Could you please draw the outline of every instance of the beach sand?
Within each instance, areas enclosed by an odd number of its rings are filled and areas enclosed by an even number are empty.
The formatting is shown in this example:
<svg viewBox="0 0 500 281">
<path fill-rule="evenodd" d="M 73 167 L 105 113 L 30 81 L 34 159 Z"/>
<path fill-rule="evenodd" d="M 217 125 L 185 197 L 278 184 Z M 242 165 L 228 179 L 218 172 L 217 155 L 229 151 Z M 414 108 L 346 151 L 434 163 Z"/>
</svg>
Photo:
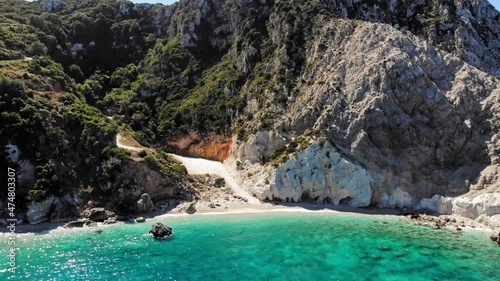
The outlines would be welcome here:
<svg viewBox="0 0 500 281">
<path fill-rule="evenodd" d="M 136 217 L 142 216 L 147 219 L 166 218 L 170 216 L 176 216 L 183 215 L 187 216 L 208 215 L 258 213 L 285 212 L 316 212 L 327 213 L 333 215 L 351 215 L 356 216 L 377 215 L 387 217 L 399 217 L 400 211 L 395 209 L 385 209 L 373 207 L 363 208 L 356 208 L 343 205 L 302 203 L 263 203 L 257 204 L 253 203 L 237 202 L 232 201 L 224 203 L 214 208 L 209 207 L 208 202 L 198 202 L 196 206 L 196 212 L 192 214 L 185 213 L 185 207 L 192 202 L 185 202 L 173 207 L 160 210 L 151 213 L 138 215 Z M 16 233 L 35 233 L 47 231 L 63 227 L 64 222 L 45 222 L 40 224 L 32 225 L 25 223 L 16 225 Z M 0 227 L 0 233 L 7 233 L 10 231 L 5 227 Z"/>
</svg>

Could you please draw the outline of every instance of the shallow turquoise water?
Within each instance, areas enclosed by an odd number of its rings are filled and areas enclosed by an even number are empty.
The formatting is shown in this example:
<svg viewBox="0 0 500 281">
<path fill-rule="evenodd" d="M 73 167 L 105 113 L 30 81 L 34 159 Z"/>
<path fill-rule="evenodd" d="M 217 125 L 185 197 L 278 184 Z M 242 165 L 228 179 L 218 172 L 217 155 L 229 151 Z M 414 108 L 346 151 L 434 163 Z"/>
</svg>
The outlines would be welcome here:
<svg viewBox="0 0 500 281">
<path fill-rule="evenodd" d="M 20 235 L 17 240 L 19 269 L 15 276 L 7 272 L 0 273 L 0 280 L 265 280 L 500 280 L 500 248 L 490 241 L 486 233 L 474 232 L 455 234 L 449 231 L 426 228 L 393 218 L 342 216 L 320 213 L 270 213 L 264 214 L 226 215 L 201 215 L 156 219 L 173 227 L 174 235 L 172 239 L 158 242 L 146 234 L 154 220 L 149 220 L 143 224 L 120 225 L 102 228 L 100 235 L 93 230 L 73 230 L 60 233 Z M 2 238 L 0 257 L 2 268 L 6 267 L 6 241 Z"/>
</svg>

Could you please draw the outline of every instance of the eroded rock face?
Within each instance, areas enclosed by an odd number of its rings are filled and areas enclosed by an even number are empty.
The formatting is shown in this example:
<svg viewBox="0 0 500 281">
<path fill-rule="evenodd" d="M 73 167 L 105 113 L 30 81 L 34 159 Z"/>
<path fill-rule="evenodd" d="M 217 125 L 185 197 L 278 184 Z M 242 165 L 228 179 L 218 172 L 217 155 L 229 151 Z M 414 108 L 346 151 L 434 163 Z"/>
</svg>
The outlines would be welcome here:
<svg viewBox="0 0 500 281">
<path fill-rule="evenodd" d="M 155 207 L 153 202 L 150 197 L 147 193 L 143 193 L 137 203 L 137 208 L 139 213 L 148 213 L 153 211 Z"/>
<path fill-rule="evenodd" d="M 18 160 L 19 160 L 20 152 L 18 146 L 13 144 L 9 144 L 5 145 L 5 153 L 7 161 L 11 162 L 9 163 L 17 164 Z"/>
<path fill-rule="evenodd" d="M 260 198 L 265 198 L 266 193 L 280 199 L 292 198 L 297 199 L 310 192 L 312 198 L 325 196 L 324 188 L 313 189 L 304 179 L 316 186 L 322 187 L 325 171 L 318 166 L 319 173 L 283 176 L 284 171 L 303 170 L 303 164 L 321 161 L 307 158 L 293 164 L 286 162 L 275 168 L 259 164 L 251 145 L 259 148 L 259 152 L 267 154 L 277 149 L 274 141 L 258 136 L 272 131 L 286 143 L 312 129 L 322 132 L 341 158 L 366 172 L 371 192 L 369 201 L 375 205 L 386 207 L 415 207 L 420 203 L 434 205 L 435 202 L 420 201 L 438 194 L 448 197 L 456 197 L 467 193 L 471 189 L 498 191 L 498 184 L 500 109 L 498 101 L 500 90 L 497 78 L 474 67 L 458 57 L 434 47 L 419 37 L 385 24 L 338 19 L 333 21 L 323 18 L 321 26 L 311 27 L 318 32 L 318 37 L 304 53 L 307 67 L 299 77 L 298 93 L 289 97 L 287 105 L 282 111 L 279 107 L 269 108 L 266 116 L 275 116 L 271 122 L 274 129 L 253 134 L 247 141 L 235 141 L 232 154 L 225 163 L 244 187 Z M 448 212 L 450 205 L 444 205 L 442 210 Z M 324 163 L 334 165 L 333 158 Z M 335 175 L 334 180 L 340 180 L 343 176 Z M 268 67 L 276 66 L 277 62 L 271 62 Z M 280 29 L 276 24 L 276 39 Z M 300 152 L 291 157 L 299 157 Z M 259 144 L 255 139 L 263 140 Z M 250 100 L 249 107 L 254 103 Z"/>
<path fill-rule="evenodd" d="M 370 177 L 365 169 L 358 165 L 344 158 L 325 140 L 319 140 L 307 148 L 303 151 L 296 154 L 294 159 L 288 160 L 277 168 L 274 188 L 271 187 L 269 197 L 276 198 L 287 201 L 297 202 L 302 200 L 327 201 L 337 204 L 341 201 L 349 205 L 358 207 L 370 205 L 371 195 Z"/>
<path fill-rule="evenodd" d="M 435 212 L 436 214 L 443 215 L 454 215 L 474 220 L 477 222 L 485 224 L 494 227 L 500 227 L 500 193 L 496 192 L 494 193 L 485 193 L 472 198 L 466 197 L 461 197 L 453 198 L 436 195 L 431 198 L 424 198 L 416 205 L 415 209 L 425 211 Z"/>
<path fill-rule="evenodd" d="M 500 214 L 500 193 L 486 193 L 488 194 L 483 194 L 471 199 L 465 197 L 459 198 L 453 200 L 453 206 L 452 213 L 465 217 L 476 219 L 481 215 L 485 215 L 489 217 Z"/>
<path fill-rule="evenodd" d="M 46 11 L 47 12 L 52 12 L 57 11 L 60 7 L 61 5 L 61 1 L 59 0 L 44 0 L 40 2 L 40 3 L 42 10 Z"/>
<path fill-rule="evenodd" d="M 233 158 L 225 163 L 228 168 L 249 192 L 262 200 L 278 200 L 290 202 L 305 201 L 342 203 L 357 207 L 368 206 L 371 201 L 371 178 L 364 168 L 342 157 L 336 149 L 325 139 L 318 139 L 304 150 L 295 154 L 293 158 L 280 165 L 275 169 L 256 163 L 252 164 L 249 160 L 241 164 L 240 171 L 234 167 L 235 163 Z"/>
<path fill-rule="evenodd" d="M 101 222 L 105 221 L 108 217 L 108 215 L 107 211 L 103 208 L 99 208 L 94 208 L 85 210 L 82 214 L 83 217 L 87 218 L 92 221 Z"/>
<path fill-rule="evenodd" d="M 206 137 L 201 137 L 196 133 L 193 132 L 188 135 L 179 137 L 169 142 L 169 149 L 179 154 L 187 155 L 192 157 L 196 157 L 220 161 L 224 161 L 228 156 L 232 141 L 231 139 L 223 136 L 218 135 L 214 135 Z"/>
<path fill-rule="evenodd" d="M 63 197 L 57 197 L 51 196 L 46 199 L 39 202 L 32 201 L 28 206 L 28 210 L 26 216 L 30 224 L 37 224 L 45 221 L 58 222 L 62 222 L 69 221 L 73 220 L 78 217 L 78 212 L 76 207 L 75 198 L 68 194 Z"/>
<path fill-rule="evenodd" d="M 197 211 L 196 208 L 196 202 L 192 202 L 191 204 L 190 202 L 185 211 L 185 212 L 189 214 L 193 214 Z"/>
<path fill-rule="evenodd" d="M 440 195 L 435 195 L 431 198 L 424 198 L 416 205 L 416 209 L 419 210 L 426 210 L 440 214 L 444 215 L 448 215 L 452 213 L 453 207 L 453 199 L 451 198 L 444 197 Z"/>
<path fill-rule="evenodd" d="M 50 196 L 50 197 L 40 202 L 31 202 L 28 207 L 28 210 L 26 214 L 28 220 L 30 224 L 38 224 L 42 222 L 47 221 L 49 220 L 50 212 L 52 208 L 55 198 L 54 196 Z"/>
<path fill-rule="evenodd" d="M 55 198 L 53 202 L 53 209 L 50 215 L 50 222 L 64 222 L 73 220 L 78 217 L 78 212 L 76 208 L 74 200 L 71 196 L 67 195 L 67 196 L 59 198 Z"/>
<path fill-rule="evenodd" d="M 382 197 L 379 202 L 377 206 L 384 208 L 404 208 L 413 207 L 414 204 L 413 199 L 409 193 L 404 191 L 400 188 L 398 188 L 389 193 L 383 193 Z"/>
<path fill-rule="evenodd" d="M 118 201 L 122 200 L 130 196 L 137 198 L 139 198 L 142 194 L 147 193 L 153 201 L 158 201 L 171 198 L 180 198 L 190 200 L 195 196 L 195 191 L 175 178 L 171 177 L 167 177 L 161 173 L 150 168 L 146 162 L 138 162 L 131 159 L 123 160 L 122 170 L 127 172 L 116 175 L 117 179 L 112 183 L 110 183 L 110 189 L 116 190 L 116 195 Z M 127 204 L 131 206 L 129 213 L 135 208 L 135 204 Z"/>
<path fill-rule="evenodd" d="M 387 24 L 404 31 L 408 31 L 451 53 L 455 54 L 468 63 L 486 72 L 498 75 L 500 64 L 497 58 L 500 51 L 498 19 L 498 12 L 488 1 L 450 1 L 445 3 L 431 0 L 408 0 L 375 2 L 366 0 L 355 1 L 351 0 L 320 0 L 316 5 L 328 10 L 337 17 L 376 22 Z M 183 46 L 193 48 L 203 46 L 212 48 L 216 51 L 224 50 L 233 43 L 235 38 L 247 31 L 247 26 L 241 23 L 241 16 L 252 11 L 253 15 L 249 24 L 259 24 L 265 21 L 273 21 L 282 27 L 269 29 L 273 42 L 283 40 L 287 25 L 279 21 L 284 13 L 304 3 L 301 0 L 288 3 L 275 3 L 278 1 L 248 1 L 188 0 L 161 7 L 154 7 L 153 20 L 157 35 L 173 38 L 178 35 Z M 247 51 L 242 52 L 241 61 L 246 62 L 251 55 L 253 46 L 249 45 Z M 149 10 L 150 5 L 137 5 L 138 10 Z M 248 64 L 242 63 L 241 69 L 249 69 Z M 439 22 L 435 21 L 435 15 L 439 15 Z"/>
</svg>

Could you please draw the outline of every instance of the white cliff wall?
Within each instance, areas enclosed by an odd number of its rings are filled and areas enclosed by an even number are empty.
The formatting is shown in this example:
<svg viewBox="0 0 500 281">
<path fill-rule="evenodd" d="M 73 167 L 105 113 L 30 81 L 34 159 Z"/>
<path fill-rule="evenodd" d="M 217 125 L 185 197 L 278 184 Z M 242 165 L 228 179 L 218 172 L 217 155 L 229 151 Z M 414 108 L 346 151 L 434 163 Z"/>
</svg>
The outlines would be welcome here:
<svg viewBox="0 0 500 281">
<path fill-rule="evenodd" d="M 364 168 L 342 157 L 332 145 L 324 139 L 320 138 L 314 141 L 309 147 L 293 155 L 291 159 L 281 164 L 275 169 L 268 165 L 261 165 L 254 156 L 242 161 L 240 165 L 235 164 L 242 159 L 231 157 L 225 161 L 226 166 L 240 182 L 243 187 L 260 199 L 278 200 L 290 202 L 297 202 L 307 200 L 312 200 L 318 202 L 332 202 L 336 204 L 343 203 L 358 207 L 371 205 L 371 195 L 370 176 Z M 260 142 L 264 143 L 272 133 L 260 134 Z M 249 146 L 242 146 L 235 150 L 243 151 L 246 156 L 250 150 Z"/>
<path fill-rule="evenodd" d="M 380 191 L 381 185 L 376 185 L 380 190 L 373 190 L 373 176 L 365 168 L 345 158 L 324 138 L 319 138 L 311 142 L 307 148 L 291 155 L 289 160 L 274 167 L 270 164 L 262 165 L 259 161 L 259 155 L 267 154 L 285 143 L 284 136 L 272 131 L 263 131 L 251 137 L 247 142 L 239 142 L 234 138 L 230 157 L 223 163 L 240 185 L 254 196 L 262 200 L 277 200 L 289 202 L 312 201 L 316 203 L 331 202 L 335 204 L 342 203 L 357 207 L 372 205 L 385 208 L 405 208 L 429 211 L 444 215 L 456 215 L 472 219 L 495 226 L 500 226 L 500 192 L 494 192 L 481 194 L 477 196 L 447 197 L 439 195 L 421 199 L 405 190 L 405 187 L 395 187 L 387 186 Z"/>
</svg>

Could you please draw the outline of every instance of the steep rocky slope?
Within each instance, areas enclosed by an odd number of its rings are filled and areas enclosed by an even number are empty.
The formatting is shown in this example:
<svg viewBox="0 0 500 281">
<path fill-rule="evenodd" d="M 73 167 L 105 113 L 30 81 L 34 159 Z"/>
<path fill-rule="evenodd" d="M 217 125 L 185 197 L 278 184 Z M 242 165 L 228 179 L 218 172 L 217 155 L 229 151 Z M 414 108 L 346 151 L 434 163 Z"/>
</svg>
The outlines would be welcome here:
<svg viewBox="0 0 500 281">
<path fill-rule="evenodd" d="M 307 63 L 315 66 L 304 72 L 297 87 L 299 91 L 283 113 L 275 122 L 274 132 L 268 135 L 277 140 L 268 140 L 262 151 L 253 151 L 249 157 L 244 152 L 236 156 L 244 160 L 257 161 L 258 153 L 269 153 L 284 143 L 280 140 L 303 134 L 307 129 L 319 131 L 344 159 L 369 171 L 373 193 L 373 203 L 381 203 L 385 192 L 402 188 L 418 199 L 436 194 L 455 195 L 466 193 L 470 186 L 481 189 L 497 182 L 492 177 L 480 176 L 480 172 L 486 168 L 493 171 L 498 163 L 497 140 L 499 79 L 480 71 L 455 57 L 437 49 L 417 37 L 405 34 L 388 25 L 340 20 L 335 20 L 327 24 L 322 22 L 317 40 L 308 51 Z M 258 136 L 243 144 L 245 150 L 261 140 Z M 322 151 L 317 149 L 315 154 L 320 155 Z"/>
<path fill-rule="evenodd" d="M 67 88 L 90 106 L 114 117 L 112 121 L 131 130 L 141 143 L 188 155 L 221 160 L 246 189 L 262 200 L 305 201 L 345 203 L 352 205 L 431 209 L 449 213 L 462 208 L 475 218 L 496 208 L 500 194 L 499 169 L 500 134 L 500 14 L 485 0 L 420 0 L 416 1 L 330 0 L 285 1 L 255 0 L 184 0 L 169 6 L 130 3 L 125 1 L 75 1 L 43 0 L 30 5 L 40 13 L 34 19 L 65 23 L 64 28 L 54 30 L 33 20 L 25 24 L 31 28 L 52 35 L 56 41 L 39 40 L 47 48 L 45 53 L 62 66 L 66 74 Z M 22 48 L 9 46 L 6 54 L 30 55 Z M 473 198 L 484 193 L 481 204 L 494 206 L 485 212 Z M 93 33 L 79 36 L 77 31 L 88 24 Z M 467 199 L 448 199 L 465 195 Z M 70 24 L 72 19 L 78 20 L 79 24 Z"/>
<path fill-rule="evenodd" d="M 387 4 L 375 1 L 301 1 L 291 4 L 282 1 L 270 2 L 196 2 L 184 1 L 172 10 L 173 16 L 162 21 L 167 29 L 176 26 L 176 15 L 184 14 L 188 6 L 197 18 L 172 34 L 180 35 L 182 47 L 195 48 L 208 44 L 217 51 L 228 49 L 226 57 L 234 58 L 237 71 L 248 74 L 246 80 L 227 83 L 227 79 L 220 79 L 225 95 L 241 96 L 244 105 L 231 118 L 232 131 L 237 133 L 227 165 L 256 196 L 262 199 L 333 201 L 359 206 L 375 205 L 387 207 L 417 207 L 421 199 L 436 195 L 459 196 L 473 190 L 498 191 L 498 150 L 499 48 L 499 13 L 485 1 L 394 1 Z M 201 24 L 205 20 L 209 26 L 219 25 L 223 33 L 205 33 L 207 25 Z M 220 13 L 236 9 L 238 17 L 224 19 Z M 187 112 L 179 112 L 184 121 L 198 122 Z M 245 30 L 246 19 L 254 26 L 250 31 Z M 258 15 L 245 18 L 250 12 Z M 227 113 L 222 107 L 221 118 Z M 209 88 L 205 97 L 212 93 Z"/>
</svg>

